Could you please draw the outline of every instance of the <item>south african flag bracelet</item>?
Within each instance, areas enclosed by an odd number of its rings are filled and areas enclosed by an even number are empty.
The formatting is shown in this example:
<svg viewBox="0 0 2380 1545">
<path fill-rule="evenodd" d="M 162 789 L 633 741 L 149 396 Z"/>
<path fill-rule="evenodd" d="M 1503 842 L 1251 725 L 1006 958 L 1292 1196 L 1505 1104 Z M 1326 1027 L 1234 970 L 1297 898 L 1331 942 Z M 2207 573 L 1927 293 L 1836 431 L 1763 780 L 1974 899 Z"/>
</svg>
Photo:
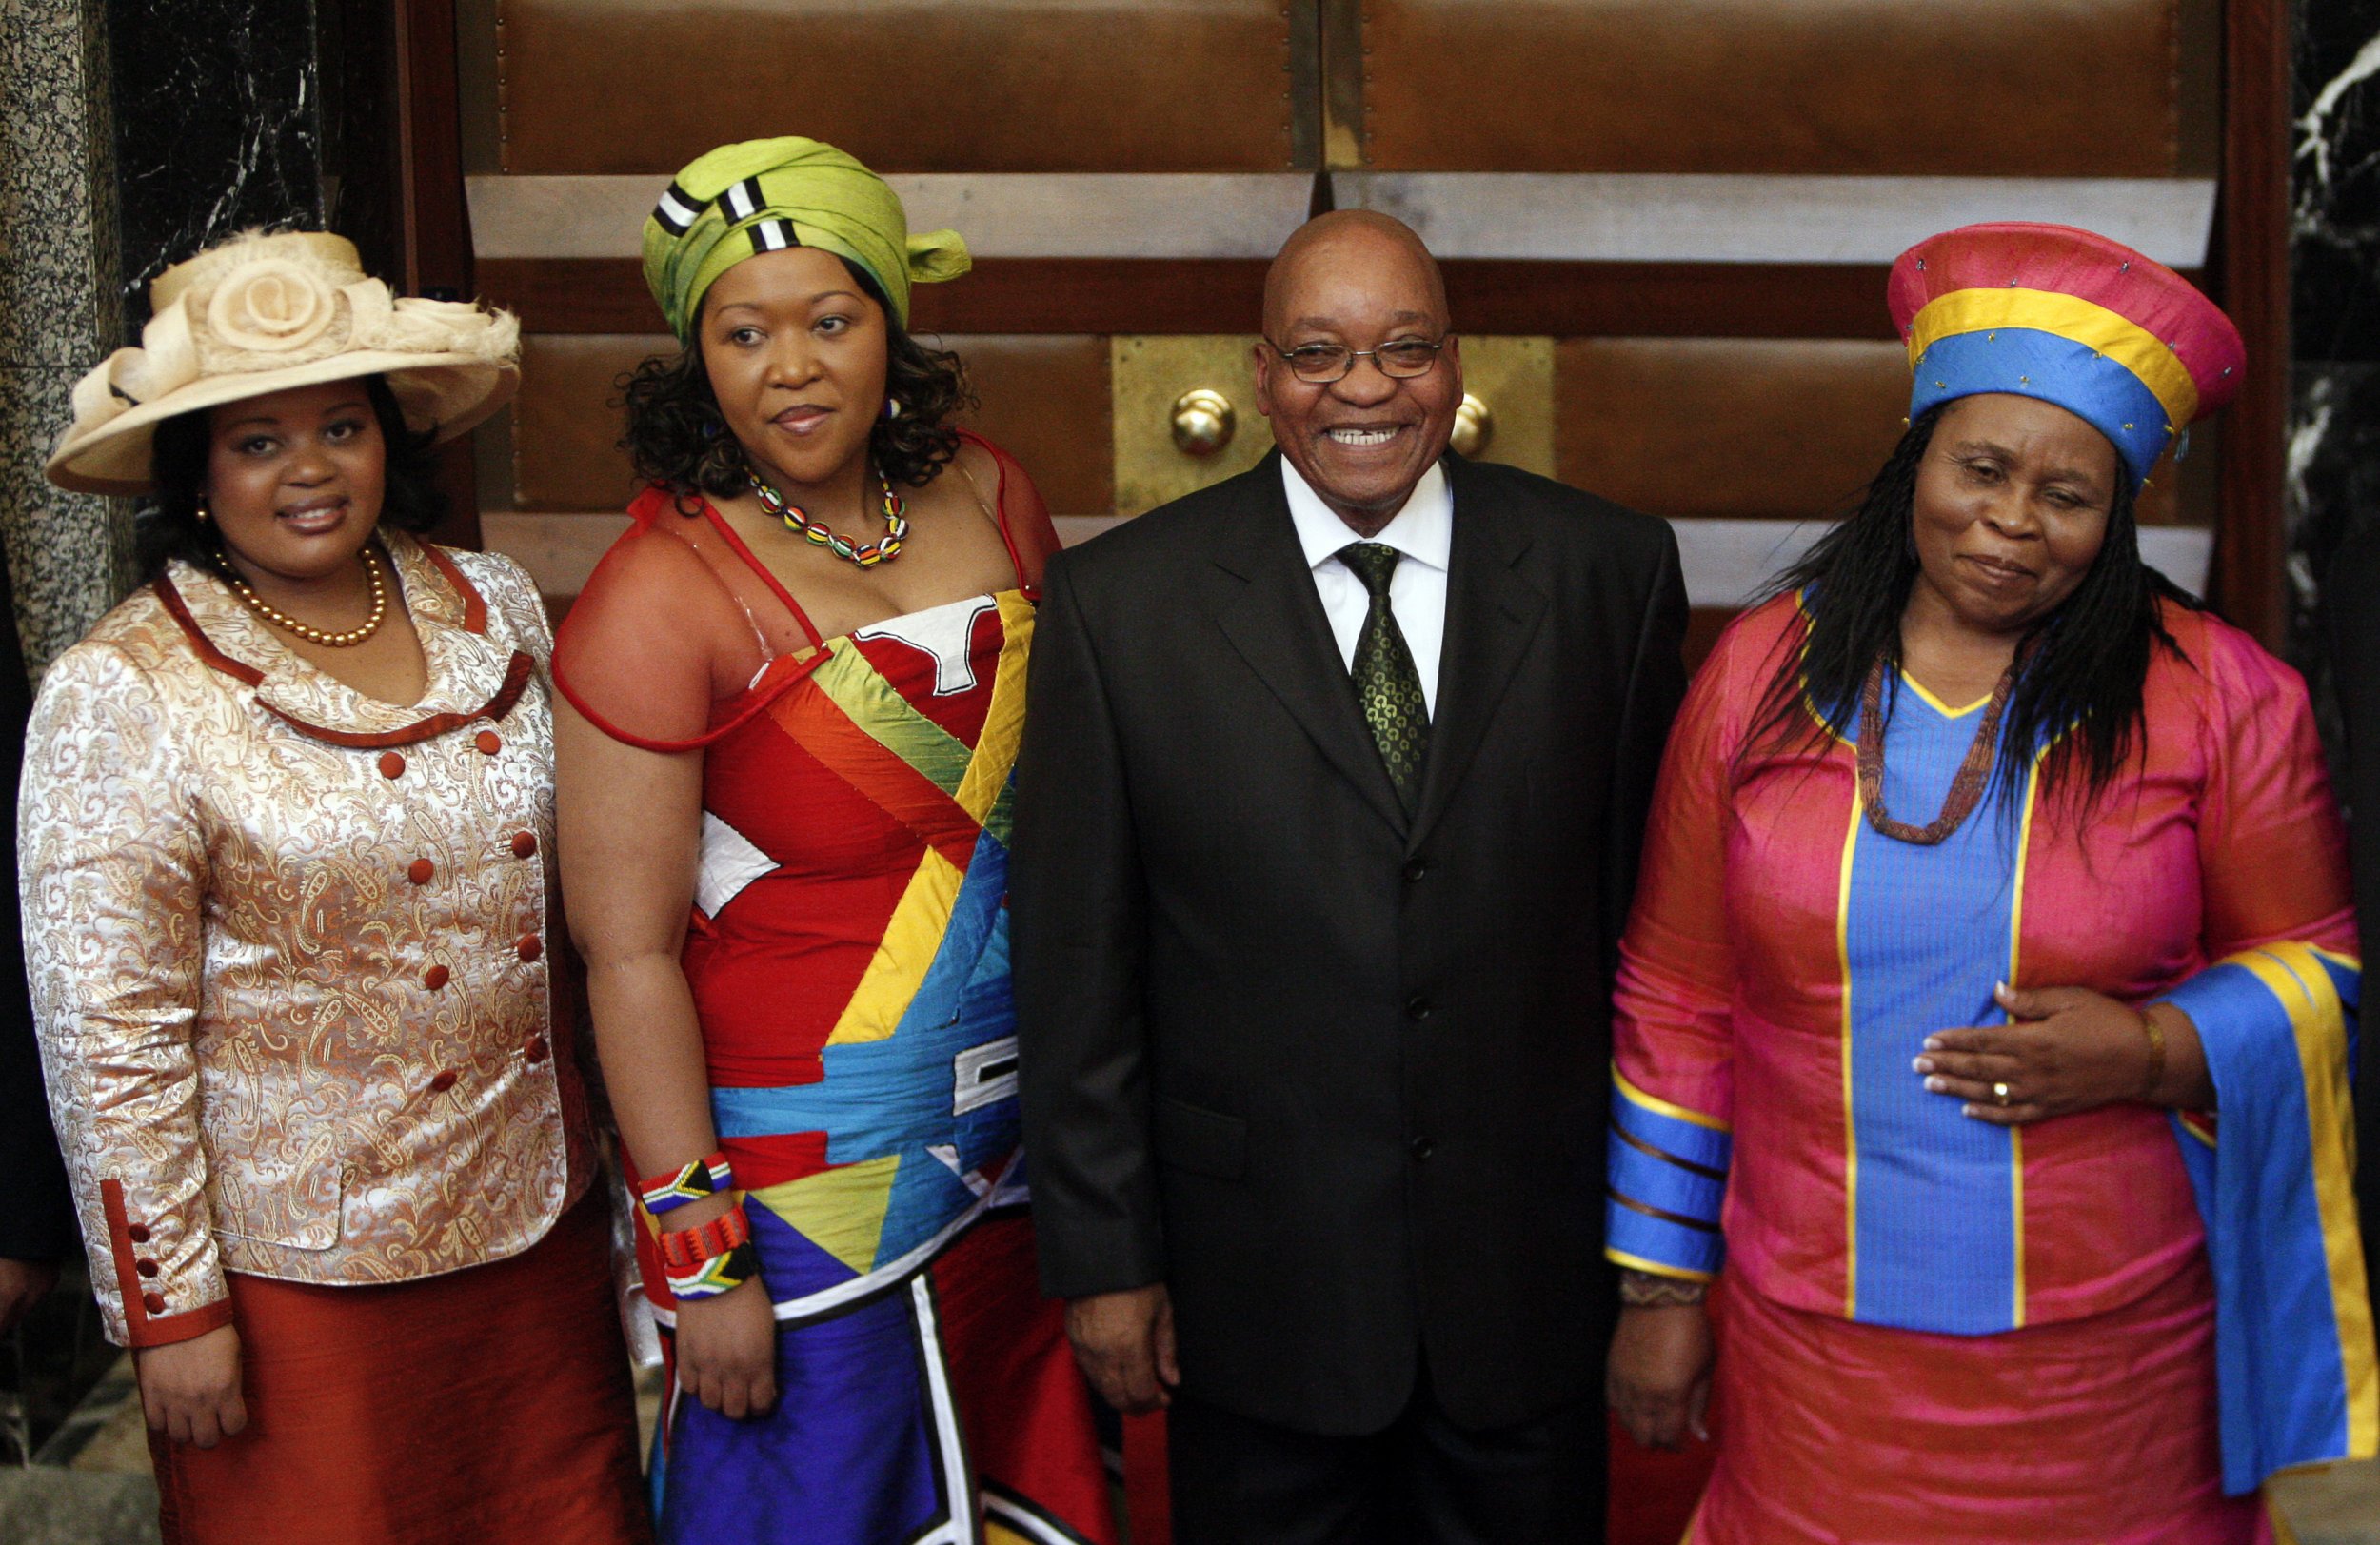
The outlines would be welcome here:
<svg viewBox="0 0 2380 1545">
<path fill-rule="evenodd" d="M 709 1158 L 684 1166 L 665 1177 L 639 1182 L 639 1196 L 646 1211 L 656 1218 L 692 1201 L 734 1188 L 734 1177 L 724 1153 L 714 1153 Z"/>
<path fill-rule="evenodd" d="M 659 1237 L 659 1250 L 671 1295 L 681 1300 L 721 1295 L 758 1275 L 759 1262 L 746 1216 L 741 1204 L 700 1227 L 667 1232 Z"/>
</svg>

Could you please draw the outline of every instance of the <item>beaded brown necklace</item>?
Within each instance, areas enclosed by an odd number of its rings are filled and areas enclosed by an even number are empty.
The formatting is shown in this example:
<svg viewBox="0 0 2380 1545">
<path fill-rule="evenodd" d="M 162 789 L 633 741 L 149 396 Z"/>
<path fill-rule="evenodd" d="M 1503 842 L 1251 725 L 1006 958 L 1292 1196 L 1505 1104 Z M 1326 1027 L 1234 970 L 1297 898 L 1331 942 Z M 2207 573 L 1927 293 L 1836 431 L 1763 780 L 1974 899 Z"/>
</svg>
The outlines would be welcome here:
<svg viewBox="0 0 2380 1545">
<path fill-rule="evenodd" d="M 1879 657 L 1863 683 L 1856 754 L 1858 791 L 1865 817 L 1871 827 L 1888 838 L 1918 845 L 1938 845 L 1960 827 L 1976 807 L 1989 782 L 1997 748 L 1999 727 L 2022 661 L 2020 656 L 2003 673 L 1984 709 L 1973 742 L 1953 781 L 1940 812 L 1931 823 L 1921 827 L 1893 819 L 1886 810 L 1883 794 L 1884 723 L 1881 706 L 1887 662 Z"/>
</svg>

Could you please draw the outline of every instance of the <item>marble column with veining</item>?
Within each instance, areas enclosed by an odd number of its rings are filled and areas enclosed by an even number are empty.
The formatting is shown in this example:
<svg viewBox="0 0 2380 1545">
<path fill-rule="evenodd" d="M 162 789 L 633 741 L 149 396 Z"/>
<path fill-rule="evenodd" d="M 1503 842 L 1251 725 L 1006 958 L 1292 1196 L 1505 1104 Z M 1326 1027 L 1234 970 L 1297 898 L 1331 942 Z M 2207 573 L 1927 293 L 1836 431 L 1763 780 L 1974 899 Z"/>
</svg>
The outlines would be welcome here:
<svg viewBox="0 0 2380 1545">
<path fill-rule="evenodd" d="M 120 327 L 114 185 L 105 10 L 101 0 L 0 0 L 0 528 L 27 661 L 35 671 L 78 638 L 114 602 L 126 578 L 129 511 L 123 502 L 61 492 L 42 477 L 41 465 L 70 416 L 69 394 L 75 379 L 115 346 Z"/>
<path fill-rule="evenodd" d="M 2290 655 L 2316 683 L 2318 700 L 2326 674 L 2318 632 L 2321 604 L 2380 608 L 2380 597 L 2323 597 L 2322 585 L 2330 559 L 2349 533 L 2380 520 L 2380 0 L 2298 0 L 2294 71 L 2292 291 L 2294 377 L 2289 455 L 2290 584 L 2293 607 Z"/>
</svg>

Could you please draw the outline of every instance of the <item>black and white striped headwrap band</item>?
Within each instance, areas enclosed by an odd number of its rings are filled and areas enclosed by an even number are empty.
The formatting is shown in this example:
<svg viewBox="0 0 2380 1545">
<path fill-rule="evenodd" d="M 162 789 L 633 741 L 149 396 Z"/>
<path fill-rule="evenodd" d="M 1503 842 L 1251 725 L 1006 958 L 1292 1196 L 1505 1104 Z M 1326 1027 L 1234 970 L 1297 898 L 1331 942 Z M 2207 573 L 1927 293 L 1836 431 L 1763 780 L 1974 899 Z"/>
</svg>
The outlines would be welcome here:
<svg viewBox="0 0 2380 1545">
<path fill-rule="evenodd" d="M 801 246 L 792 222 L 783 218 L 770 217 L 757 222 L 749 228 L 757 251 L 776 251 Z"/>
<path fill-rule="evenodd" d="M 694 200 L 674 180 L 661 196 L 654 212 L 654 219 L 674 237 L 683 237 L 702 212 L 703 201 Z"/>
<path fill-rule="evenodd" d="M 766 202 L 758 175 L 732 185 L 721 198 L 731 223 L 749 219 L 764 208 Z"/>
</svg>

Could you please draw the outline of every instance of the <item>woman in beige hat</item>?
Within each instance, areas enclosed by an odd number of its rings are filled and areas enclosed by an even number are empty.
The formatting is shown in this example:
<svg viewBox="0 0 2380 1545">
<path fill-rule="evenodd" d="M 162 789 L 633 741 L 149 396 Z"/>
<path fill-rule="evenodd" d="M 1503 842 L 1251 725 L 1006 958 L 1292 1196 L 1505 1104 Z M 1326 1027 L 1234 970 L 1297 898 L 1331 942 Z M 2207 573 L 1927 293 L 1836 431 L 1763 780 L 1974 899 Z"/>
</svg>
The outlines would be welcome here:
<svg viewBox="0 0 2380 1545">
<path fill-rule="evenodd" d="M 517 324 L 469 305 L 393 298 L 338 237 L 288 232 L 234 239 L 162 274 L 143 340 L 86 376 L 48 474 L 64 487 L 151 496 L 149 583 L 49 669 L 30 730 L 19 817 L 28 958 L 46 1073 L 109 1334 L 134 1350 L 169 1541 L 446 1541 L 463 1535 L 609 1541 L 645 1539 L 625 1357 L 606 1271 L 607 1231 L 568 1020 L 553 1008 L 549 634 L 531 581 L 505 558 L 443 549 L 410 536 L 437 513 L 426 451 L 499 408 L 516 385 Z"/>
</svg>

